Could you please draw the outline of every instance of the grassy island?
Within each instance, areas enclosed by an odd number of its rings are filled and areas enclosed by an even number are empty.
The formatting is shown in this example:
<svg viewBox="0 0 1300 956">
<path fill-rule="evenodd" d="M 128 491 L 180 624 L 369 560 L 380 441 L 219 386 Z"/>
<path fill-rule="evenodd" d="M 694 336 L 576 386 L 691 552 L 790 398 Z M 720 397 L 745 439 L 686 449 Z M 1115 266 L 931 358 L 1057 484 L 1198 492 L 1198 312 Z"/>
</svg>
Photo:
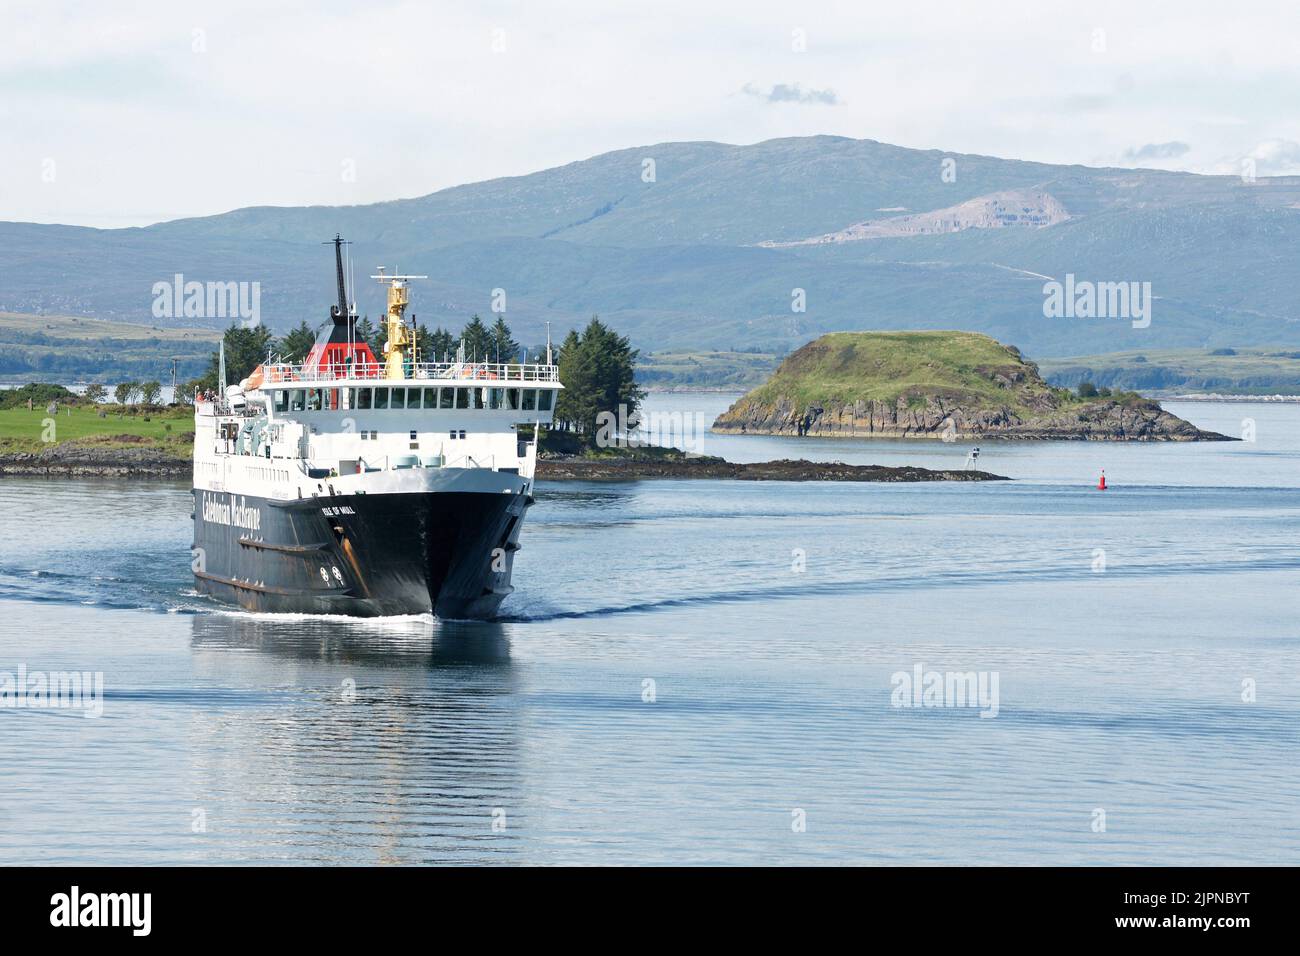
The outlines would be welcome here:
<svg viewBox="0 0 1300 956">
<path fill-rule="evenodd" d="M 1077 392 L 1049 385 L 1018 350 L 979 333 L 955 331 L 912 331 L 908 332 L 846 332 L 826 334 L 790 355 L 764 384 L 746 394 L 718 419 L 713 428 L 725 432 L 872 438 L 988 438 L 1188 441 L 1225 438 L 1199 429 L 1163 410 L 1158 403 L 1134 393 L 1081 387 Z"/>
</svg>

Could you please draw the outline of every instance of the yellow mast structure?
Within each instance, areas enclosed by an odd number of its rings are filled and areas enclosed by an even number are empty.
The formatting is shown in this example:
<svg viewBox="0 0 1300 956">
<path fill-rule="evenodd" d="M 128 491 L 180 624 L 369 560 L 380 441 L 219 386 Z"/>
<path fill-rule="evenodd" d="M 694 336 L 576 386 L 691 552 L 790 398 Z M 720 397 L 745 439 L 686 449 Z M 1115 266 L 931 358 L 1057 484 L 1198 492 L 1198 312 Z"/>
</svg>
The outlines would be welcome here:
<svg viewBox="0 0 1300 956">
<path fill-rule="evenodd" d="M 406 379 L 406 363 L 409 358 L 413 364 L 415 360 L 415 331 L 405 324 L 405 310 L 408 304 L 408 281 L 415 279 L 427 279 L 426 275 L 386 275 L 384 266 L 379 266 L 379 274 L 370 277 L 388 285 L 386 320 L 385 364 L 384 379 Z"/>
</svg>

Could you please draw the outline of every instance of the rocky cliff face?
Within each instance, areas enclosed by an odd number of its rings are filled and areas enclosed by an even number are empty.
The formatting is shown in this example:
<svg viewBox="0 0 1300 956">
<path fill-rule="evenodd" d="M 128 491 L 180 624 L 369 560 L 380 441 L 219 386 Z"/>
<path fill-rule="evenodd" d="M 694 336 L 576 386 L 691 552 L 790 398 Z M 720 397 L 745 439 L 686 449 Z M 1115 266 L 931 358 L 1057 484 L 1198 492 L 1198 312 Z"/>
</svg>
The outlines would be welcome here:
<svg viewBox="0 0 1300 956">
<path fill-rule="evenodd" d="M 841 243 L 881 238 L 892 238 L 950 233 L 971 229 L 1013 228 L 1020 227 L 1041 228 L 1057 224 L 1071 218 L 1065 207 L 1052 195 L 1042 190 L 1028 189 L 1002 192 L 974 198 L 954 206 L 927 212 L 901 215 L 855 223 L 839 231 L 801 240 L 784 242 L 768 241 L 758 245 L 774 248 Z"/>
</svg>

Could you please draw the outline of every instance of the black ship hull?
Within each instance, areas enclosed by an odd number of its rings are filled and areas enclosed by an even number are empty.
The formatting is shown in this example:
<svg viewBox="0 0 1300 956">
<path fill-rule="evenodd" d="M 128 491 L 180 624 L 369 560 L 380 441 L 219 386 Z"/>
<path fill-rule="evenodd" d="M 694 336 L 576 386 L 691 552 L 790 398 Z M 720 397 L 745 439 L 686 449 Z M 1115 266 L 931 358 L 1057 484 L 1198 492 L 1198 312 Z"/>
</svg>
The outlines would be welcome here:
<svg viewBox="0 0 1300 956">
<path fill-rule="evenodd" d="M 286 501 L 195 489 L 193 568 L 198 589 L 214 598 L 257 612 L 353 615 L 363 617 L 433 613 L 445 619 L 486 619 L 495 615 L 502 600 L 510 593 L 510 574 L 524 513 L 531 500 L 527 494 L 452 491 L 333 495 Z"/>
</svg>

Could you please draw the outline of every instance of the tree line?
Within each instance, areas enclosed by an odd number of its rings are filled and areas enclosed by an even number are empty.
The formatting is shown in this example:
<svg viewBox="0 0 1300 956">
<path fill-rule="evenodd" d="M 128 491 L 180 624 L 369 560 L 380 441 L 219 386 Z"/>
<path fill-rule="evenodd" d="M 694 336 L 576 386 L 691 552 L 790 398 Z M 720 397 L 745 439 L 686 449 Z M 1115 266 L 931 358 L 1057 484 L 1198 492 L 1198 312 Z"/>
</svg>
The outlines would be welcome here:
<svg viewBox="0 0 1300 956">
<path fill-rule="evenodd" d="M 91 382 L 79 395 L 62 385 L 39 383 L 31 383 L 22 387 L 0 391 L 0 408 L 17 407 L 31 401 L 33 405 L 43 407 L 51 401 L 72 405 L 87 403 L 94 405 L 100 404 L 108 398 L 109 392 L 105 385 Z M 157 405 L 161 397 L 162 385 L 158 380 L 140 381 L 131 380 L 117 384 L 113 389 L 113 397 L 119 405 L 138 403 L 148 406 Z"/>
<path fill-rule="evenodd" d="M 605 412 L 614 414 L 618 420 L 634 423 L 644 394 L 635 381 L 635 365 L 640 351 L 632 348 L 627 337 L 621 336 L 594 316 L 583 331 L 570 330 L 559 347 L 558 374 L 564 389 L 560 392 L 555 411 L 555 427 L 575 435 L 581 443 L 591 447 L 595 441 L 598 417 Z"/>
<path fill-rule="evenodd" d="M 130 404 L 138 401 L 145 405 L 154 405 L 158 403 L 162 389 L 162 384 L 154 379 L 146 382 L 134 381 L 123 382 L 114 386 L 113 393 L 115 401 L 121 405 Z M 93 402 L 102 401 L 106 394 L 105 387 L 98 385 L 87 386 L 85 397 Z"/>
<path fill-rule="evenodd" d="M 141 381 L 131 380 L 115 384 L 112 393 L 117 404 L 122 405 L 138 403 L 148 406 L 158 405 L 162 391 L 162 383 L 156 380 Z M 94 383 L 87 386 L 82 395 L 85 400 L 93 404 L 102 403 L 109 394 L 107 389 L 103 384 Z M 174 396 L 173 401 L 180 400 L 180 396 Z"/>
</svg>

